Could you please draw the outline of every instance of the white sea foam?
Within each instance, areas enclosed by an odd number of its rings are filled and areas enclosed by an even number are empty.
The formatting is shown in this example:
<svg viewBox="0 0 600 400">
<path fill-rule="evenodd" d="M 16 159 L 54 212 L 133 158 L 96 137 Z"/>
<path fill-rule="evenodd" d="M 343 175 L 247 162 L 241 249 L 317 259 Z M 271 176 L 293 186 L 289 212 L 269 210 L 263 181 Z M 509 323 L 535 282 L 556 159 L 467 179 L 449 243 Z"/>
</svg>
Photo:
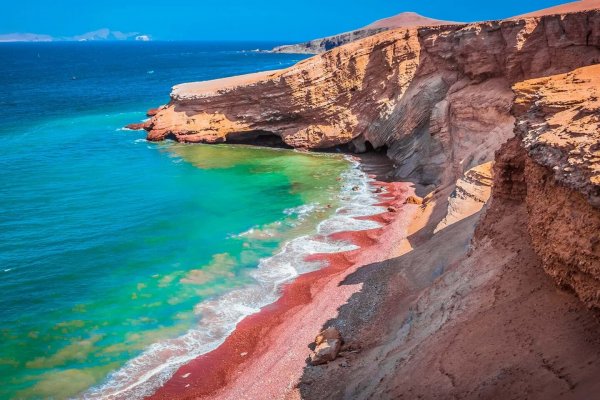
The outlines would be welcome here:
<svg viewBox="0 0 600 400">
<path fill-rule="evenodd" d="M 311 203 L 309 204 L 303 205 L 296 207 L 287 209 L 283 211 L 284 214 L 290 216 L 296 215 L 299 220 L 304 220 L 308 216 L 319 208 L 319 204 L 315 203 Z"/>
<path fill-rule="evenodd" d="M 385 209 L 374 205 L 379 201 L 370 186 L 372 179 L 359 169 L 357 161 L 350 159 L 355 166 L 342 175 L 343 189 L 340 195 L 340 206 L 332 217 L 320 223 L 314 236 L 302 236 L 285 243 L 280 251 L 273 256 L 260 261 L 257 269 L 250 273 L 253 283 L 242 288 L 234 290 L 214 299 L 200 303 L 195 307 L 194 312 L 200 317 L 198 325 L 180 337 L 151 345 L 139 356 L 131 360 L 123 367 L 109 376 L 105 383 L 89 390 L 80 397 L 87 399 L 141 399 L 151 394 L 171 377 L 179 367 L 193 359 L 218 347 L 235 328 L 238 323 L 247 316 L 256 313 L 263 307 L 276 301 L 279 297 L 281 285 L 292 280 L 299 275 L 324 267 L 321 262 L 306 262 L 307 255 L 334 253 L 352 250 L 358 248 L 350 243 L 330 240 L 327 235 L 342 231 L 356 231 L 376 228 L 380 225 L 373 221 L 355 219 L 361 217 L 381 213 Z M 306 216 L 318 209 L 318 205 L 311 204 L 284 211 L 286 215 Z M 255 227 L 238 236 L 251 236 L 262 229 Z"/>
</svg>

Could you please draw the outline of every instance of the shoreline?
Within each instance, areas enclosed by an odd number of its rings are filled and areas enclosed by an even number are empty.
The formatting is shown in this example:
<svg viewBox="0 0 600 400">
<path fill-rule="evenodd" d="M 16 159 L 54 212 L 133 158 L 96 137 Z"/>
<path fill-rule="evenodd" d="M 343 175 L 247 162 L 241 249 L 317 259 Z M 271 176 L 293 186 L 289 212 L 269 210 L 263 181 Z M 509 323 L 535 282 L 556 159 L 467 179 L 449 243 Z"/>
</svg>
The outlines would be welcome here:
<svg viewBox="0 0 600 400">
<path fill-rule="evenodd" d="M 335 317 L 337 308 L 345 304 L 352 294 L 361 288 L 343 285 L 345 278 L 359 268 L 386 258 L 405 237 L 414 212 L 418 207 L 405 203 L 406 199 L 415 192 L 410 183 L 398 182 L 386 182 L 390 166 L 376 161 L 383 161 L 384 156 L 372 154 L 357 157 L 361 170 L 374 180 L 369 182 L 375 193 L 377 188 L 384 187 L 385 191 L 377 196 L 380 202 L 373 206 L 396 208 L 374 215 L 354 218 L 358 220 L 368 220 L 380 223 L 381 227 L 369 230 L 340 232 L 329 235 L 328 239 L 346 241 L 358 247 L 354 250 L 328 254 L 315 254 L 307 257 L 306 262 L 316 261 L 325 262 L 327 266 L 318 270 L 302 274 L 289 283 L 283 284 L 279 300 L 264 307 L 257 313 L 244 318 L 222 344 L 215 349 L 181 366 L 172 377 L 147 399 L 220 398 L 253 398 L 258 394 L 269 397 L 285 397 L 300 378 L 310 351 L 309 346 L 318 332 L 325 327 L 327 320 Z M 276 379 L 271 382 L 265 382 L 265 372 L 275 369 L 290 373 L 288 379 Z M 250 382 L 260 382 L 256 395 L 252 395 Z M 295 338 L 294 343 L 282 342 L 283 338 Z"/>
</svg>

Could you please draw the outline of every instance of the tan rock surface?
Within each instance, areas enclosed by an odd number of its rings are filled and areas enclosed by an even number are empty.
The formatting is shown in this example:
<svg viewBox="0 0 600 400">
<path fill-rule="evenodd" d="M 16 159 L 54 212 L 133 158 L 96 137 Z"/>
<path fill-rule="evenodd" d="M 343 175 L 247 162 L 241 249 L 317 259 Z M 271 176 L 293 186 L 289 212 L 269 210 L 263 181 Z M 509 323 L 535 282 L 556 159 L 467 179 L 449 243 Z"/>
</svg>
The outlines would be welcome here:
<svg viewBox="0 0 600 400">
<path fill-rule="evenodd" d="M 450 196 L 448 200 L 448 210 L 446 215 L 442 221 L 438 224 L 434 231 L 436 233 L 449 226 L 479 212 L 484 206 L 490 198 L 492 187 L 492 162 L 488 162 L 475 167 L 467 171 L 464 176 L 457 180 L 454 191 Z"/>
<path fill-rule="evenodd" d="M 515 101 L 514 112 L 517 117 L 518 132 L 523 139 L 526 148 L 537 163 L 553 169 L 555 179 L 565 185 L 577 190 L 586 195 L 592 204 L 600 209 L 600 65 L 589 66 L 565 74 L 518 83 L 514 88 L 517 96 Z"/>
<path fill-rule="evenodd" d="M 341 343 L 340 339 L 326 339 L 318 344 L 313 352 L 310 357 L 312 365 L 318 365 L 325 364 L 332 361 L 336 359 L 340 349 Z"/>
</svg>

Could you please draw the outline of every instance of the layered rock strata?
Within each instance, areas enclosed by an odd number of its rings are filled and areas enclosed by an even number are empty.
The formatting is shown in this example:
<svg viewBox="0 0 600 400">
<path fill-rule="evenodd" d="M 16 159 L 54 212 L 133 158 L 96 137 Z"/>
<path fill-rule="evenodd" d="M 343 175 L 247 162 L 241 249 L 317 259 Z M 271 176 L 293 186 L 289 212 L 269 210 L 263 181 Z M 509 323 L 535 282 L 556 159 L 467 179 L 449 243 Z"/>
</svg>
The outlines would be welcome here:
<svg viewBox="0 0 600 400">
<path fill-rule="evenodd" d="M 396 178 L 417 180 L 425 184 L 440 184 L 452 182 L 466 171 L 493 158 L 493 152 L 512 135 L 514 120 L 510 113 L 513 100 L 512 84 L 523 80 L 564 72 L 600 61 L 600 12 L 589 12 L 462 25 L 388 31 L 341 47 L 304 61 L 288 69 L 214 81 L 179 85 L 173 89 L 171 102 L 146 124 L 149 140 L 173 139 L 184 142 L 252 141 L 261 136 L 275 136 L 291 147 L 318 149 L 347 145 L 359 152 L 372 147 L 386 149 L 388 155 L 397 165 Z"/>
<path fill-rule="evenodd" d="M 517 119 L 515 140 L 520 142 L 519 150 L 527 155 L 516 154 L 512 169 L 523 176 L 519 194 L 528 206 L 528 229 L 534 249 L 541 259 L 545 270 L 562 286 L 572 289 L 587 306 L 600 309 L 600 64 L 575 70 L 565 74 L 527 81 L 515 85 L 516 98 L 513 112 Z"/>
</svg>

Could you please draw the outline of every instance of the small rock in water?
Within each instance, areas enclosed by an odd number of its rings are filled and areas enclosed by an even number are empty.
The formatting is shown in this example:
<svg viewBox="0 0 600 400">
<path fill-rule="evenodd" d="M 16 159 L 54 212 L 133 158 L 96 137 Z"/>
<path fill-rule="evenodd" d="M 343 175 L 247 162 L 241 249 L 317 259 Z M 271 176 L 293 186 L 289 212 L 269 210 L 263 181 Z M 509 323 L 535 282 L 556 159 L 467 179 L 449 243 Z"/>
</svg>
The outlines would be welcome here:
<svg viewBox="0 0 600 400">
<path fill-rule="evenodd" d="M 360 189 L 360 187 L 356 186 L 355 186 L 351 189 L 354 191 L 359 191 Z"/>
</svg>

